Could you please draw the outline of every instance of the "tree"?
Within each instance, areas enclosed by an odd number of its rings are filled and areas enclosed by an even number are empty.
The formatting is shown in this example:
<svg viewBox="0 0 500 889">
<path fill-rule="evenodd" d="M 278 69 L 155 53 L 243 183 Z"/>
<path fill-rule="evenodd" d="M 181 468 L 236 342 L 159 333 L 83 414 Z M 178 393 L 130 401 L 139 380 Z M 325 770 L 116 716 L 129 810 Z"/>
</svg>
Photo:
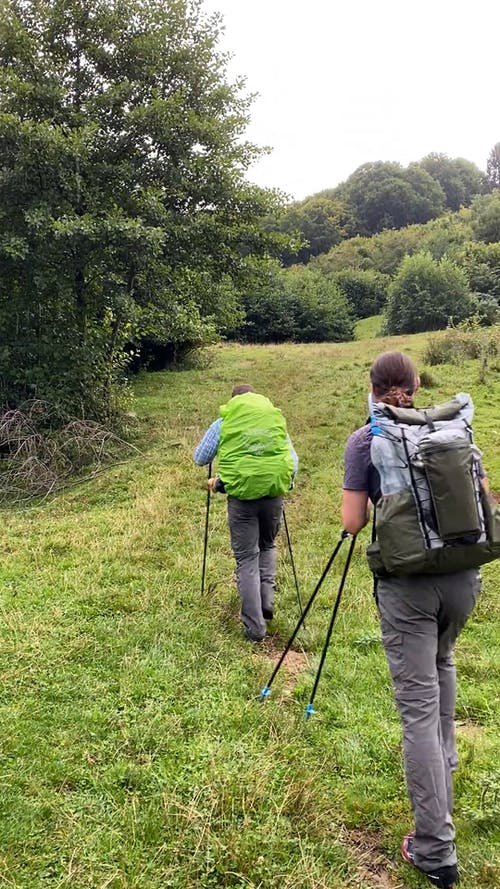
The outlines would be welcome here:
<svg viewBox="0 0 500 889">
<path fill-rule="evenodd" d="M 318 195 L 313 195 L 300 202 L 295 202 L 288 207 L 277 225 L 279 231 L 298 237 L 302 245 L 298 250 L 281 255 L 285 267 L 297 263 L 307 263 L 310 258 L 326 252 L 333 246 L 339 243 L 345 235 L 346 229 L 346 209 L 339 200 L 331 199 Z"/>
<path fill-rule="evenodd" d="M 296 330 L 294 339 L 299 342 L 339 342 L 353 339 L 354 316 L 345 297 L 334 280 L 325 277 L 320 272 L 298 265 L 283 272 L 285 288 L 293 307 Z"/>
<path fill-rule="evenodd" d="M 487 165 L 486 170 L 488 183 L 491 189 L 500 189 L 500 142 L 495 144 L 491 151 L 487 161 Z"/>
<path fill-rule="evenodd" d="M 446 208 L 444 191 L 439 183 L 416 163 L 411 163 L 404 172 L 404 180 L 409 183 L 413 191 L 413 204 L 410 208 L 411 215 L 407 224 L 425 223 L 441 215 Z"/>
<path fill-rule="evenodd" d="M 465 271 L 471 291 L 492 297 L 500 304 L 500 242 L 486 244 L 475 242 L 470 242 L 457 254 L 456 261 Z"/>
<path fill-rule="evenodd" d="M 358 168 L 336 191 L 336 196 L 345 202 L 353 220 L 351 234 L 371 235 L 386 229 L 398 229 L 413 223 L 425 222 L 443 212 L 445 204 L 444 192 L 439 184 L 424 170 L 415 165 L 411 165 L 405 170 L 400 164 L 394 163 L 377 162 L 366 164 Z"/>
<path fill-rule="evenodd" d="M 385 327 L 388 334 L 408 334 L 445 328 L 450 320 L 460 321 L 470 315 L 473 309 L 473 305 L 466 277 L 463 271 L 446 257 L 436 262 L 429 253 L 419 253 L 404 259 L 389 289 L 389 296 L 387 305 Z"/>
<path fill-rule="evenodd" d="M 476 198 L 473 203 L 472 208 L 473 213 L 472 224 L 473 232 L 476 239 L 488 243 L 492 243 L 500 241 L 500 190 L 496 190 L 492 194 Z"/>
<path fill-rule="evenodd" d="M 246 317 L 244 323 L 230 333 L 234 338 L 252 342 L 283 342 L 288 340 L 299 342 L 326 341 L 343 341 L 353 339 L 354 316 L 346 299 L 335 282 L 307 266 L 299 265 L 283 270 L 276 261 L 256 262 L 253 282 L 242 298 Z"/>
<path fill-rule="evenodd" d="M 453 211 L 459 210 L 462 206 L 467 207 L 471 204 L 473 197 L 484 192 L 484 175 L 476 165 L 462 158 L 450 159 L 446 154 L 432 153 L 422 159 L 418 165 L 434 178 L 443 189 L 446 199 L 446 206 Z"/>
<path fill-rule="evenodd" d="M 245 182 L 243 173 L 260 152 L 240 138 L 247 123 L 249 101 L 242 93 L 242 81 L 230 85 L 225 78 L 225 58 L 216 50 L 220 27 L 218 16 L 206 18 L 197 0 L 6 0 L 0 17 L 0 258 L 3 270 L 0 286 L 0 402 L 15 405 L 28 396 L 51 398 L 70 410 L 99 418 L 110 413 L 114 384 L 123 376 L 124 344 L 139 343 L 144 336 L 163 343 L 202 342 L 234 323 L 238 312 L 238 291 L 245 279 L 249 255 L 272 252 L 275 239 L 259 221 L 278 210 L 274 196 Z"/>
<path fill-rule="evenodd" d="M 360 319 L 378 314 L 386 303 L 388 291 L 389 277 L 371 269 L 363 270 L 346 269 L 336 274 L 334 279 L 346 297 L 356 318 Z"/>
</svg>

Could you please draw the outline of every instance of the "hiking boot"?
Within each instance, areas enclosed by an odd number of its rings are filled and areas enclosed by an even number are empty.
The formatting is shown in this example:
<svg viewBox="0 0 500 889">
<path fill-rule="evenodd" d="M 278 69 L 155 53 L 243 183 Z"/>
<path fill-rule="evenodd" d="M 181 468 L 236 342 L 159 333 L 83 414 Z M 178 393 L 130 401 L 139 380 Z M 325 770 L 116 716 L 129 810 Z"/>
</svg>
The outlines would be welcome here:
<svg viewBox="0 0 500 889">
<path fill-rule="evenodd" d="M 271 609 L 263 608 L 262 610 L 263 616 L 266 621 L 272 621 L 274 616 L 274 613 L 272 607 Z"/>
<path fill-rule="evenodd" d="M 402 838 L 401 853 L 404 860 L 415 867 L 428 878 L 431 883 L 439 889 L 452 889 L 459 881 L 457 869 L 457 865 L 445 866 L 430 872 L 422 869 L 416 864 L 413 849 L 413 845 L 415 837 L 414 832 Z"/>
<path fill-rule="evenodd" d="M 245 629 L 244 631 L 244 635 L 246 640 L 252 644 L 255 645 L 259 645 L 263 643 L 266 637 L 264 636 L 257 638 L 252 637 Z"/>
</svg>

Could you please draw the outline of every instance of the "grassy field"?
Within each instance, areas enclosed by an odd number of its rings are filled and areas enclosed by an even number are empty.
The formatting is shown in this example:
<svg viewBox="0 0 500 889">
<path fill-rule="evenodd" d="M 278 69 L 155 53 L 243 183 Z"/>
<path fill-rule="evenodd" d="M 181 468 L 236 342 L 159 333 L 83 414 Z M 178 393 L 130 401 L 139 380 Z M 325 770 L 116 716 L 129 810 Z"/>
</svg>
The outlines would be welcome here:
<svg viewBox="0 0 500 889">
<path fill-rule="evenodd" d="M 364 340 L 376 337 L 381 329 L 384 315 L 375 315 L 359 320 L 355 326 L 355 340 Z"/>
<path fill-rule="evenodd" d="M 400 836 L 412 824 L 403 781 L 400 730 L 383 653 L 364 553 L 369 531 L 360 535 L 316 701 L 317 716 L 305 723 L 304 715 L 345 553 L 336 562 L 289 663 L 279 675 L 269 701 L 259 705 L 257 696 L 298 616 L 292 577 L 283 539 L 280 544 L 277 612 L 271 639 L 258 651 L 243 640 L 222 496 L 212 502 L 207 587 L 203 601 L 199 593 L 207 474 L 192 464 L 193 447 L 236 381 L 249 381 L 283 408 L 302 465 L 297 486 L 286 507 L 303 594 L 310 593 L 338 538 L 343 447 L 348 434 L 365 419 L 368 370 L 373 357 L 387 346 L 404 347 L 417 361 L 426 337 L 331 345 L 212 348 L 205 368 L 141 377 L 136 386 L 142 455 L 32 509 L 3 511 L 0 648 L 0 887 L 95 889 L 326 889 L 415 887 L 428 884 L 397 859 Z M 464 888 L 499 887 L 500 744 L 498 735 L 500 563 L 485 567 L 481 600 L 458 645 L 459 691 L 457 716 L 461 767 L 456 777 L 456 819 Z M 421 400 L 436 401 L 460 390 L 471 391 L 477 405 L 476 433 L 494 489 L 500 490 L 500 381 L 492 370 L 480 377 L 477 360 L 458 366 L 433 368 Z"/>
</svg>

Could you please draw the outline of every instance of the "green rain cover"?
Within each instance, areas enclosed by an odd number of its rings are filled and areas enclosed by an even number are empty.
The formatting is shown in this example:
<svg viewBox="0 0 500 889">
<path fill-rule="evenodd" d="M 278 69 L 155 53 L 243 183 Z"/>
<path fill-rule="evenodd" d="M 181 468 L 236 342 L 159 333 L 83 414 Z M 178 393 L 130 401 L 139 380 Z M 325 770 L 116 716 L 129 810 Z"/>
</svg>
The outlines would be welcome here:
<svg viewBox="0 0 500 889">
<path fill-rule="evenodd" d="M 256 393 L 250 392 L 235 396 L 220 408 L 222 423 L 218 454 L 218 474 L 224 484 L 226 493 L 243 500 L 253 500 L 267 496 L 272 497 L 285 494 L 290 488 L 294 467 L 287 433 L 286 422 L 280 410 L 266 397 Z"/>
</svg>

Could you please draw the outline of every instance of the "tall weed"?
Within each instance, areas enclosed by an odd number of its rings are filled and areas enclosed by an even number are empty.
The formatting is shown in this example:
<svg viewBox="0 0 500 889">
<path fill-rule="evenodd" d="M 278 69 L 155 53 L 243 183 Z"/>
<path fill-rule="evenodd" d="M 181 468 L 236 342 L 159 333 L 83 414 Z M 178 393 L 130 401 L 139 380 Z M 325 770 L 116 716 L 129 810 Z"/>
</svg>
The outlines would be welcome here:
<svg viewBox="0 0 500 889">
<path fill-rule="evenodd" d="M 423 354 L 423 361 L 429 365 L 446 364 L 459 364 L 468 359 L 480 359 L 482 371 L 486 371 L 490 359 L 495 358 L 500 355 L 500 334 L 499 329 L 489 330 L 482 327 L 476 315 L 456 325 L 449 327 L 444 334 L 437 334 L 429 338 L 428 342 Z"/>
</svg>

